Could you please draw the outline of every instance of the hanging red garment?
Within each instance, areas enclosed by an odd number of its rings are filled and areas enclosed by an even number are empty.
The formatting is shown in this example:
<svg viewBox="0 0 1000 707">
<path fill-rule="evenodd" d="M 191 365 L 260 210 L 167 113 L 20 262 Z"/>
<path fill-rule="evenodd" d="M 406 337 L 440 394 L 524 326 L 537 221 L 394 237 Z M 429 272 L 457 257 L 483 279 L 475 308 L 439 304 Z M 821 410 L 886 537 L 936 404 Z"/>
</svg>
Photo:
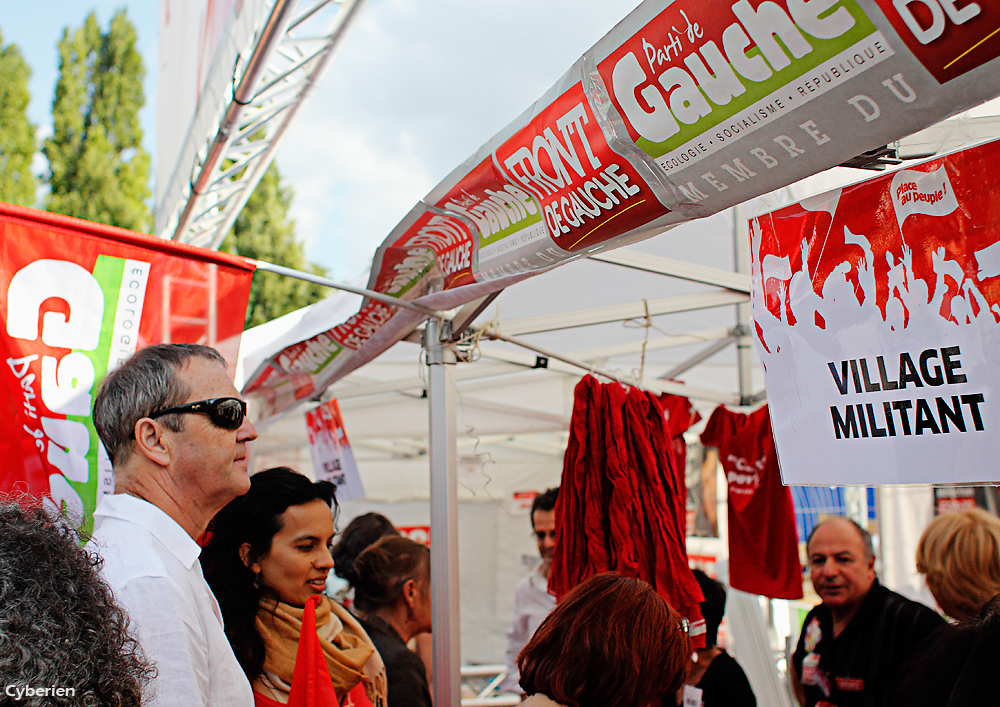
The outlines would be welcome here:
<svg viewBox="0 0 1000 707">
<path fill-rule="evenodd" d="M 790 489 L 782 484 L 767 405 L 750 414 L 733 412 L 720 405 L 713 412 L 700 439 L 704 445 L 718 448 L 728 487 L 729 571 L 731 586 L 740 590 L 773 598 L 802 599 L 802 569 L 799 558 L 794 512 Z"/>
<path fill-rule="evenodd" d="M 556 504 L 556 544 L 548 586 L 550 592 L 559 599 L 580 582 L 599 572 L 614 571 L 646 581 L 689 621 L 692 646 L 704 646 L 704 624 L 700 612 L 701 592 L 687 563 L 685 514 L 686 492 L 682 470 L 674 462 L 671 442 L 665 428 L 663 409 L 654 394 L 633 389 L 627 391 L 617 384 L 602 385 L 587 375 L 577 385 L 559 497 Z"/>
<path fill-rule="evenodd" d="M 702 419 L 701 415 L 693 406 L 689 398 L 679 395 L 664 393 L 659 396 L 659 401 L 663 409 L 668 434 L 671 440 L 675 464 L 683 476 L 687 462 L 687 446 L 683 435 L 687 430 Z"/>
</svg>

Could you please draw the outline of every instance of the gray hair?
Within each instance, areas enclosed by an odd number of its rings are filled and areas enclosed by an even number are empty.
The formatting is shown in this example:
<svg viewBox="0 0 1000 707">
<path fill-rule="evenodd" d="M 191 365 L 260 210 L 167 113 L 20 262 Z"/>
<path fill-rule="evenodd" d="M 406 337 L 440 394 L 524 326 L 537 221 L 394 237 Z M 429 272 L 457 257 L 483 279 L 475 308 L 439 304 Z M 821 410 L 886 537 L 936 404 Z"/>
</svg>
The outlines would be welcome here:
<svg viewBox="0 0 1000 707">
<path fill-rule="evenodd" d="M 97 573 L 101 561 L 80 547 L 78 536 L 66 525 L 48 515 L 34 498 L 23 506 L 7 497 L 0 499 L 0 683 L 9 691 L 45 688 L 63 688 L 62 693 L 51 689 L 47 695 L 27 695 L 18 703 L 30 707 L 84 705 L 91 707 L 131 707 L 140 705 L 143 687 L 156 672 L 144 658 L 138 643 L 128 635 L 128 615 L 114 603 L 112 592 Z"/>
<path fill-rule="evenodd" d="M 92 421 L 114 467 L 125 462 L 132 453 L 136 422 L 158 410 L 180 404 L 192 393 L 175 375 L 192 359 L 198 357 L 217 362 L 224 367 L 225 359 L 214 348 L 196 344 L 157 344 L 140 349 L 124 363 L 105 378 L 94 402 Z M 182 416 L 170 414 L 160 418 L 166 426 L 175 431 L 182 431 Z"/>
<path fill-rule="evenodd" d="M 813 537 L 817 530 L 827 523 L 836 520 L 843 520 L 848 522 L 857 532 L 861 540 L 866 560 L 874 559 L 875 555 L 872 537 L 871 533 L 862 526 L 852 519 L 845 516 L 835 516 L 827 519 L 815 525 L 808 535 L 806 546 L 808 552 Z"/>
</svg>

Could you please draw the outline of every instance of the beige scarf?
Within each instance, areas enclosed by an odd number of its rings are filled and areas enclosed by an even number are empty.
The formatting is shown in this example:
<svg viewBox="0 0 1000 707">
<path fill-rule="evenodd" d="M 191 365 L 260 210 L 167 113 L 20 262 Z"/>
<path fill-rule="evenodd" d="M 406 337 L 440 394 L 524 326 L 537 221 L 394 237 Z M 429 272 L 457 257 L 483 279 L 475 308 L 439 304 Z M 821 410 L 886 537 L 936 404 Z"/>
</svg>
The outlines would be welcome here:
<svg viewBox="0 0 1000 707">
<path fill-rule="evenodd" d="M 366 695 L 373 705 L 385 705 L 387 689 L 385 668 L 381 658 L 367 634 L 355 618 L 341 606 L 323 595 L 316 609 L 317 632 L 338 699 L 342 702 L 345 695 L 359 683 L 363 684 Z M 262 675 L 255 680 L 253 686 L 255 691 L 280 703 L 287 703 L 293 675 L 304 609 L 279 602 L 275 605 L 261 606 L 256 617 L 256 627 L 265 642 L 265 658 Z"/>
</svg>

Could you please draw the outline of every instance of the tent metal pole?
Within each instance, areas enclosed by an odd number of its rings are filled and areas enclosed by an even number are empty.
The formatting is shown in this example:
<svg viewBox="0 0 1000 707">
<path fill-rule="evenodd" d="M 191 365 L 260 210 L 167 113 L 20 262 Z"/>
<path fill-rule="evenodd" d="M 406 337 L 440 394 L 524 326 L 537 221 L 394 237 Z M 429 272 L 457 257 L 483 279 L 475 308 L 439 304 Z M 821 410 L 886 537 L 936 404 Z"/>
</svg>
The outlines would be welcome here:
<svg viewBox="0 0 1000 707">
<path fill-rule="evenodd" d="M 875 532 L 878 536 L 879 548 L 877 564 L 878 577 L 885 577 L 885 572 L 884 549 L 885 545 L 883 531 L 882 508 L 882 486 L 875 486 Z"/>
<path fill-rule="evenodd" d="M 691 263 L 633 251 L 624 248 L 589 256 L 590 259 L 703 284 L 711 285 L 750 294 L 750 278 L 746 275 Z"/>
<path fill-rule="evenodd" d="M 753 405 L 752 394 L 751 322 L 749 303 L 736 304 L 736 327 L 734 332 L 736 343 L 740 405 Z M 749 236 L 744 206 L 740 204 L 733 207 L 733 220 L 734 269 L 738 273 L 746 275 L 750 272 L 749 262 L 750 256 Z"/>
<path fill-rule="evenodd" d="M 459 592 L 457 476 L 454 385 L 453 374 L 456 357 L 453 349 L 441 341 L 450 338 L 450 323 L 431 318 L 426 324 L 423 344 L 427 358 L 428 370 L 430 487 L 433 660 L 433 680 L 434 704 L 444 706 L 460 705 L 460 670 L 461 666 Z"/>
<path fill-rule="evenodd" d="M 734 337 L 731 336 L 712 343 L 691 357 L 677 365 L 658 378 L 665 380 L 670 380 L 680 375 L 711 357 L 715 354 L 729 346 L 734 341 Z"/>
<path fill-rule="evenodd" d="M 708 400 L 729 405 L 735 405 L 739 403 L 738 399 L 731 395 L 656 379 L 631 380 L 616 373 L 590 364 L 529 343 L 521 339 L 500 334 L 493 331 L 480 329 L 484 338 L 507 342 L 534 352 L 540 355 L 586 372 L 651 392 L 657 395 L 666 392 L 673 392 L 680 395 Z M 554 368 L 551 363 L 545 367 Z"/>
<path fill-rule="evenodd" d="M 262 261 L 255 261 L 258 270 L 269 272 L 335 289 L 352 293 L 393 306 L 411 310 L 426 315 L 443 319 L 450 319 L 449 314 L 394 297 L 386 294 L 368 289 L 340 283 L 325 277 Z"/>
<path fill-rule="evenodd" d="M 485 331 L 484 337 L 489 339 L 502 341 L 513 344 L 552 359 L 580 369 L 585 372 L 589 372 L 622 383 L 622 377 L 615 373 L 607 371 L 583 361 L 579 361 L 544 348 L 533 345 L 520 339 L 489 331 Z"/>
</svg>

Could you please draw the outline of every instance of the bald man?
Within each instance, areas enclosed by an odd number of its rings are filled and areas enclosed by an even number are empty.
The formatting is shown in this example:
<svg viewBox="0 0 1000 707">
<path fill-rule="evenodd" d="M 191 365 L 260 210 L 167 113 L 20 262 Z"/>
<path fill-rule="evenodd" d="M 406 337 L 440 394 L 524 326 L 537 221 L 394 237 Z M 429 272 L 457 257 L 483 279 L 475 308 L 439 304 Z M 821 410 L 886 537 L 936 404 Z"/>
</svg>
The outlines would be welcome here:
<svg viewBox="0 0 1000 707">
<path fill-rule="evenodd" d="M 799 703 L 805 707 L 872 707 L 888 704 L 892 687 L 915 647 L 945 621 L 930 609 L 885 588 L 877 580 L 874 569 L 874 553 L 870 534 L 855 522 L 839 516 L 817 525 L 810 535 L 807 545 L 811 581 L 822 603 L 812 609 L 806 617 L 792 661 L 792 681 Z"/>
</svg>

